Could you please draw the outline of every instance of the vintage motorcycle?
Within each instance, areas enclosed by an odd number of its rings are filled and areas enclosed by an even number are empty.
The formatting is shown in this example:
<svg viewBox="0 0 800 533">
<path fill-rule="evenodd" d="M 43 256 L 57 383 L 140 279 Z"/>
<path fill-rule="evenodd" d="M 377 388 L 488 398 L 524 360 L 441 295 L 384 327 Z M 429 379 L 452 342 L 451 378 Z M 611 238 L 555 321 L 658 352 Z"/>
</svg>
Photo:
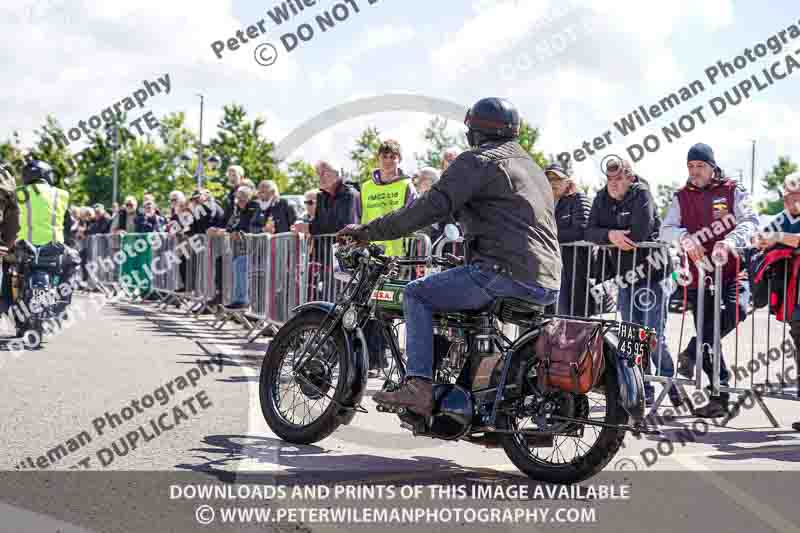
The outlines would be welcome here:
<svg viewBox="0 0 800 533">
<path fill-rule="evenodd" d="M 409 411 L 378 404 L 377 411 L 398 414 L 402 427 L 416 435 L 447 440 L 462 440 L 490 447 L 501 446 L 514 465 L 534 480 L 559 483 L 576 483 L 601 471 L 619 450 L 626 431 L 649 434 L 659 433 L 643 424 L 644 401 L 641 359 L 649 356 L 655 337 L 653 330 L 620 321 L 581 319 L 599 325 L 603 367 L 597 383 L 584 395 L 540 386 L 543 368 L 535 352 L 538 338 L 551 322 L 568 318 L 544 314 L 544 308 L 519 299 L 501 298 L 490 307 L 476 312 L 458 312 L 435 315 L 434 412 L 429 419 Z M 260 405 L 267 424 L 280 438 L 295 444 L 310 444 L 326 438 L 342 424 L 349 424 L 357 412 L 367 413 L 361 402 L 366 391 L 369 358 L 362 328 L 368 319 L 378 320 L 392 355 L 394 371 L 385 377 L 383 390 L 395 390 L 405 377 L 405 358 L 398 345 L 397 326 L 403 321 L 402 294 L 407 281 L 397 278 L 402 266 L 454 267 L 458 262 L 444 257 L 407 258 L 385 257 L 378 245 L 358 246 L 352 244 L 339 247 L 335 255 L 341 266 L 353 275 L 334 303 L 317 301 L 299 306 L 270 343 L 260 373 Z M 520 334 L 513 342 L 503 333 L 502 324 L 518 326 Z"/>
</svg>

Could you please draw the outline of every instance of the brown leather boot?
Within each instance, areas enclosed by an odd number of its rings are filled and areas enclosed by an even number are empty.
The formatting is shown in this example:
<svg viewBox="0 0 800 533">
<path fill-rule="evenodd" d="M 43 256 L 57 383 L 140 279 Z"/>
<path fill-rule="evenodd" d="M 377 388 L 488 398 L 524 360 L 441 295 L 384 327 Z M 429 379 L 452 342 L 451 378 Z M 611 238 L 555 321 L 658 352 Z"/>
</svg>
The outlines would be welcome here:
<svg viewBox="0 0 800 533">
<path fill-rule="evenodd" d="M 373 398 L 376 403 L 386 404 L 397 407 L 404 407 L 415 413 L 428 417 L 432 416 L 433 406 L 433 396 L 432 383 L 426 380 L 414 377 L 410 377 L 398 390 L 391 392 L 381 391 L 374 394 Z"/>
</svg>

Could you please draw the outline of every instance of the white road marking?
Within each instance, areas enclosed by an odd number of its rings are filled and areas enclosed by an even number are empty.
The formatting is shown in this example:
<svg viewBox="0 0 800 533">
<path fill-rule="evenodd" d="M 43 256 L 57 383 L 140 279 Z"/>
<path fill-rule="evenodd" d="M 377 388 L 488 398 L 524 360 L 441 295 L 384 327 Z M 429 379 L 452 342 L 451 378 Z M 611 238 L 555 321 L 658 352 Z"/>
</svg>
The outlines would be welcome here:
<svg viewBox="0 0 800 533">
<path fill-rule="evenodd" d="M 722 492 L 742 506 L 750 511 L 764 522 L 777 531 L 784 533 L 800 533 L 800 529 L 792 522 L 784 518 L 771 506 L 758 500 L 751 494 L 743 491 L 711 470 L 708 466 L 702 464 L 687 456 L 676 456 L 675 459 L 692 471 L 702 471 L 707 479 Z"/>
</svg>

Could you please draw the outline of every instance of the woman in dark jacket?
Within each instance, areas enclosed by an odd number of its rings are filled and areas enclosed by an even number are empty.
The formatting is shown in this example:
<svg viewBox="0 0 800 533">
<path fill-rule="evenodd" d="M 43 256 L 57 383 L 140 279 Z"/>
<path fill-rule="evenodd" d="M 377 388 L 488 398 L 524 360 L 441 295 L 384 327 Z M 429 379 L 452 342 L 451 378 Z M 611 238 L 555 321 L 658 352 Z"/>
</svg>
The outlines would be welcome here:
<svg viewBox="0 0 800 533">
<path fill-rule="evenodd" d="M 280 198 L 276 183 L 274 181 L 264 180 L 259 183 L 256 202 L 257 201 L 259 208 L 252 221 L 251 233 L 260 233 L 264 232 L 274 234 L 287 233 L 296 220 L 296 213 L 286 200 Z"/>
<path fill-rule="evenodd" d="M 556 203 L 555 212 L 559 242 L 562 246 L 562 280 L 558 304 L 558 314 L 586 317 L 592 314 L 593 302 L 588 289 L 591 248 L 582 246 L 563 246 L 565 244 L 584 240 L 584 233 L 588 223 L 591 205 L 587 197 L 578 191 L 574 181 L 559 165 L 551 165 L 544 170 L 551 185 Z"/>
</svg>

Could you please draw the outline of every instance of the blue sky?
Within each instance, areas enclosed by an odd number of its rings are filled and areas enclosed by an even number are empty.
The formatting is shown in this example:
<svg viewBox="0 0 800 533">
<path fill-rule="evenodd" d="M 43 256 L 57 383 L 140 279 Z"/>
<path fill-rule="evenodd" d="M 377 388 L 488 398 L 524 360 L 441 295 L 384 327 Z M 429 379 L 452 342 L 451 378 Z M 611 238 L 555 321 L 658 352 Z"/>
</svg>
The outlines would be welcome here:
<svg viewBox="0 0 800 533">
<path fill-rule="evenodd" d="M 640 105 L 648 106 L 697 78 L 704 81 L 707 91 L 628 138 L 614 134 L 614 145 L 574 168 L 581 181 L 601 184 L 600 160 L 668 124 L 736 82 L 772 64 L 771 56 L 743 70 L 739 75 L 711 88 L 702 70 L 720 60 L 732 61 L 736 55 L 800 20 L 798 5 L 790 1 L 752 2 L 721 0 L 656 2 L 616 1 L 603 2 L 531 0 L 376 0 L 352 0 L 361 10 L 325 33 L 320 32 L 288 54 L 282 48 L 280 36 L 345 1 L 321 0 L 290 21 L 276 27 L 266 12 L 282 2 L 241 0 L 228 1 L 152 0 L 106 3 L 95 0 L 36 0 L 0 8 L 8 45 L 0 54 L 6 81 L 0 92 L 5 111 L 0 127 L 3 138 L 17 128 L 26 143 L 50 111 L 68 128 L 139 88 L 143 81 L 171 73 L 172 93 L 151 98 L 141 113 L 151 109 L 157 116 L 180 109 L 188 113 L 190 126 L 197 128 L 199 111 L 197 91 L 206 94 L 206 139 L 221 115 L 222 104 L 237 102 L 267 119 L 267 135 L 276 142 L 305 121 L 326 110 L 362 97 L 401 92 L 441 98 L 466 106 L 488 95 L 505 96 L 515 102 L 526 119 L 542 130 L 541 147 L 549 154 L 572 149 L 613 127 L 613 122 Z M 685 155 L 690 145 L 701 140 L 715 148 L 718 162 L 735 175 L 740 167 L 749 178 L 751 138 L 757 140 L 756 176 L 760 177 L 781 153 L 800 161 L 797 100 L 800 71 L 746 101 L 637 163 L 637 170 L 654 183 L 685 180 Z M 414 168 L 413 152 L 425 149 L 421 133 L 431 114 L 405 111 L 382 113 L 346 120 L 309 140 L 289 158 L 330 159 L 344 167 L 355 136 L 369 124 L 404 144 L 407 168 Z M 227 39 L 263 18 L 268 32 L 217 59 L 210 46 L 213 41 Z M 272 42 L 280 52 L 275 64 L 265 68 L 254 62 L 253 51 L 260 42 Z M 800 47 L 799 38 L 775 59 Z"/>
</svg>

